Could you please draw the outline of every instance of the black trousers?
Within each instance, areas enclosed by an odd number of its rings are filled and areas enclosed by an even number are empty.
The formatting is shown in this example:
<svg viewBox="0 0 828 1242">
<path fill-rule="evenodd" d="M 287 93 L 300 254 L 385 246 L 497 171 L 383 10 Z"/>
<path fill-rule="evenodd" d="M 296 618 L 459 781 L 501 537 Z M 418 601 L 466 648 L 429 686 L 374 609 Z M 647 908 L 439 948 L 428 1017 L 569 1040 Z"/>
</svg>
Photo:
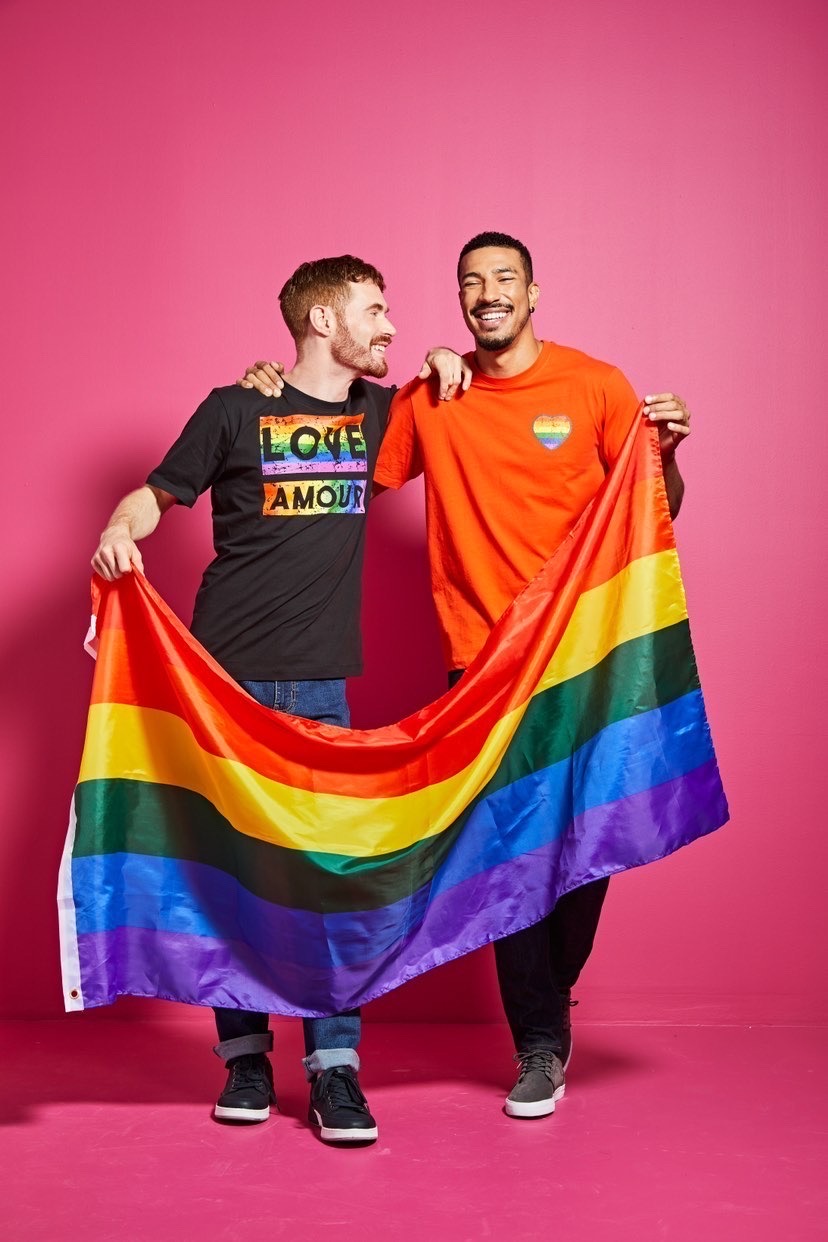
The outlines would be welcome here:
<svg viewBox="0 0 828 1242">
<path fill-rule="evenodd" d="M 550 1048 L 557 1053 L 561 1051 L 562 993 L 567 993 L 574 986 L 591 951 L 609 881 L 607 877 L 573 890 L 561 897 L 552 913 L 540 922 L 520 932 L 495 942 L 494 947 L 501 998 L 517 1051 L 522 1053 L 538 1047 Z"/>
<path fill-rule="evenodd" d="M 498 980 L 503 1005 L 517 1051 L 521 1053 L 540 1047 L 561 1051 L 562 993 L 568 993 L 576 982 L 591 952 L 610 878 L 605 877 L 564 894 L 550 915 L 537 924 L 494 943 Z M 449 672 L 449 687 L 455 685 L 465 670 Z"/>
</svg>

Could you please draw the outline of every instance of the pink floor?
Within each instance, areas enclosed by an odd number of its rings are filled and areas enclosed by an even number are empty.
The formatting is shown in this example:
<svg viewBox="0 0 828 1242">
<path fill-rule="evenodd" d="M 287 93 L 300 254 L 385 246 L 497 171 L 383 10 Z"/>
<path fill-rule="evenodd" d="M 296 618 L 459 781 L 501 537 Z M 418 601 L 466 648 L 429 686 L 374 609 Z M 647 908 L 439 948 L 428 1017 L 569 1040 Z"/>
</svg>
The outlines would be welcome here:
<svg viewBox="0 0 828 1242">
<path fill-rule="evenodd" d="M 226 1239 L 368 1237 L 373 1241 L 510 1239 L 764 1242 L 828 1238 L 827 1067 L 825 1029 L 770 1027 L 646 1027 L 579 1025 L 566 1096 L 551 1118 L 527 1122 L 506 1118 L 500 1107 L 513 1075 L 506 1027 L 366 1024 L 362 1081 L 381 1128 L 374 1147 L 341 1150 L 324 1147 L 305 1125 L 306 1091 L 301 1073 L 298 1025 L 279 1024 L 276 1072 L 282 1113 L 259 1127 L 222 1127 L 210 1120 L 210 1103 L 224 1075 L 209 1050 L 209 1022 L 169 1021 L 142 1024 L 75 1015 L 61 1021 L 0 1024 L 5 1106 L 0 1155 L 4 1184 L 0 1207 L 3 1236 L 12 1239 Z"/>
</svg>

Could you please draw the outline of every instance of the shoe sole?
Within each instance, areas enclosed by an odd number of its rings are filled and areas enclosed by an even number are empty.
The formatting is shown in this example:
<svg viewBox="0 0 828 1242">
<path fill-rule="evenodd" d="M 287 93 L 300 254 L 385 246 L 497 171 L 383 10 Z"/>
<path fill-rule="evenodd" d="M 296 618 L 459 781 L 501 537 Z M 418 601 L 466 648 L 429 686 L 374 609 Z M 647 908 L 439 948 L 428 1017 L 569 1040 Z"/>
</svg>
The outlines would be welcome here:
<svg viewBox="0 0 828 1242">
<path fill-rule="evenodd" d="M 565 1091 L 565 1084 L 555 1090 L 551 1097 L 540 1101 L 524 1102 L 514 1101 L 508 1097 L 505 1103 L 505 1111 L 507 1115 L 517 1118 L 535 1118 L 549 1115 L 555 1112 L 555 1103 L 564 1097 Z"/>
<path fill-rule="evenodd" d="M 214 1118 L 223 1121 L 238 1121 L 248 1123 L 256 1123 L 268 1120 L 270 1113 L 270 1108 L 256 1109 L 221 1106 L 217 1104 L 214 1108 Z"/>
<path fill-rule="evenodd" d="M 361 1129 L 348 1128 L 344 1129 L 323 1126 L 320 1113 L 313 1110 L 315 1121 L 311 1119 L 313 1123 L 319 1128 L 320 1136 L 324 1141 L 344 1143 L 355 1142 L 372 1142 L 378 1139 L 378 1126 Z"/>
</svg>

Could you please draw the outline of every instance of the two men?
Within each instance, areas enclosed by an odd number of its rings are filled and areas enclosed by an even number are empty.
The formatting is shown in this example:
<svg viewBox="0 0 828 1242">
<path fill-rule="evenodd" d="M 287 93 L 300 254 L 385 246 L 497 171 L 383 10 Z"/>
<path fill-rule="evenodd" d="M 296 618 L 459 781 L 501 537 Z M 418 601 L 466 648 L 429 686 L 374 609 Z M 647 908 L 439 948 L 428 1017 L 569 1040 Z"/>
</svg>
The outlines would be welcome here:
<svg viewBox="0 0 828 1242">
<path fill-rule="evenodd" d="M 280 307 L 296 344 L 297 357 L 278 402 L 234 386 L 212 391 L 145 485 L 124 498 L 111 517 L 91 564 L 107 581 L 144 564 L 136 542 L 153 532 L 165 510 L 177 502 L 191 507 L 202 492 L 211 489 L 215 556 L 204 575 L 195 605 L 192 632 L 234 679 L 265 707 L 344 727 L 349 723 L 344 679 L 362 671 L 359 620 L 365 523 L 376 459 L 393 391 L 361 377 L 384 378 L 388 368 L 385 353 L 396 331 L 388 318 L 382 274 L 361 260 L 346 256 L 301 265 L 280 292 Z M 355 1011 L 305 1021 L 305 1067 L 311 1086 L 309 1121 L 331 1142 L 374 1141 L 378 1130 L 358 1083 L 360 1014 Z M 217 1054 L 228 1063 L 228 1080 L 214 1110 L 218 1120 L 264 1121 L 275 1098 L 268 1052 L 273 1046 L 267 1015 L 229 1007 L 216 1010 Z"/>
<path fill-rule="evenodd" d="M 391 392 L 358 377 L 386 375 L 385 350 L 393 335 L 379 272 L 348 258 L 302 265 L 281 291 L 281 307 L 297 345 L 297 360 L 278 401 L 270 397 L 283 383 L 272 367 L 253 378 L 259 393 L 219 388 L 205 401 L 146 485 L 122 500 L 102 537 L 92 566 L 108 580 L 143 564 L 135 542 L 153 531 L 164 511 L 177 501 L 191 506 L 202 491 L 212 488 L 216 558 L 204 573 L 192 630 L 234 678 L 266 706 L 331 723 L 348 724 L 343 679 L 359 670 L 358 612 L 363 526 Z M 433 387 L 414 380 L 399 396 L 375 478 L 392 487 L 424 470 L 430 521 L 432 582 L 452 679 L 473 660 L 498 616 L 545 561 L 594 495 L 640 407 L 628 384 L 615 369 L 534 337 L 530 318 L 539 297 L 526 247 L 503 234 L 482 234 L 463 248 L 459 272 L 464 317 L 477 342 L 470 372 L 450 350 L 428 355 L 440 375 L 440 396 L 463 395 L 440 407 Z M 506 1109 L 516 1117 L 549 1114 L 562 1093 L 567 1034 L 561 1008 L 591 947 L 604 887 L 591 885 L 563 899 L 550 919 L 511 940 L 530 935 L 533 948 L 498 947 L 498 971 L 522 1069 Z M 371 1140 L 377 1131 L 358 1083 L 358 1012 L 305 1022 L 306 1069 L 312 1085 L 309 1119 L 331 1141 Z M 219 1052 L 230 1072 L 215 1115 L 228 1120 L 262 1120 L 274 1101 L 266 1015 L 218 1009 Z M 651 417 L 659 421 L 671 505 L 676 511 L 683 487 L 672 454 L 688 429 L 686 409 L 670 394 L 647 402 Z M 496 473 L 498 497 L 487 494 Z"/>
<path fill-rule="evenodd" d="M 376 482 L 395 489 L 420 473 L 424 474 L 431 582 L 451 685 L 479 653 L 496 621 L 563 540 L 601 486 L 642 406 L 619 370 L 573 349 L 536 339 L 531 320 L 540 296 L 527 247 L 507 234 L 489 232 L 477 235 L 463 247 L 458 266 L 459 296 L 464 319 L 475 340 L 470 388 L 451 354 L 441 360 L 451 382 L 440 387 L 417 378 L 395 395 L 375 474 Z M 505 1104 L 509 1115 L 526 1118 L 550 1114 L 564 1092 L 564 1071 L 571 1053 L 570 993 L 590 953 L 608 883 L 605 878 L 567 893 L 547 920 L 495 944 L 498 979 L 520 1066 L 517 1081 Z M 674 452 L 689 432 L 689 415 L 682 401 L 669 393 L 646 398 L 644 411 L 659 427 L 665 481 L 672 515 L 678 512 L 684 488 Z M 279 381 L 273 366 L 260 365 L 243 380 L 269 392 Z M 449 397 L 457 397 L 440 406 L 438 395 Z"/>
</svg>

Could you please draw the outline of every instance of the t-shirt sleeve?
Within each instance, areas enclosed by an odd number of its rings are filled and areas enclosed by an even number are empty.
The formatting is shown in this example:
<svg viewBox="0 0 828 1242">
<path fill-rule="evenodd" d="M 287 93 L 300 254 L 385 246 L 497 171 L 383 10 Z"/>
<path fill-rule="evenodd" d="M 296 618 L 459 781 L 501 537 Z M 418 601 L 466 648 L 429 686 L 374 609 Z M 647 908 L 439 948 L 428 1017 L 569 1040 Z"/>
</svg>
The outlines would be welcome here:
<svg viewBox="0 0 828 1242">
<path fill-rule="evenodd" d="M 168 492 L 187 507 L 191 507 L 200 495 L 209 488 L 219 473 L 231 443 L 231 431 L 228 413 L 220 394 L 214 389 L 201 404 L 186 424 L 183 430 L 158 467 L 149 474 L 147 483 Z"/>
<path fill-rule="evenodd" d="M 412 399 L 406 387 L 396 393 L 391 404 L 388 426 L 381 445 L 374 477 L 376 482 L 386 487 L 399 488 L 407 481 L 422 473 L 423 468 L 418 445 Z"/>
<path fill-rule="evenodd" d="M 604 384 L 604 416 L 602 428 L 601 454 L 607 469 L 613 465 L 620 452 L 640 408 L 640 401 L 630 383 L 620 370 L 613 368 L 609 373 Z"/>
</svg>

